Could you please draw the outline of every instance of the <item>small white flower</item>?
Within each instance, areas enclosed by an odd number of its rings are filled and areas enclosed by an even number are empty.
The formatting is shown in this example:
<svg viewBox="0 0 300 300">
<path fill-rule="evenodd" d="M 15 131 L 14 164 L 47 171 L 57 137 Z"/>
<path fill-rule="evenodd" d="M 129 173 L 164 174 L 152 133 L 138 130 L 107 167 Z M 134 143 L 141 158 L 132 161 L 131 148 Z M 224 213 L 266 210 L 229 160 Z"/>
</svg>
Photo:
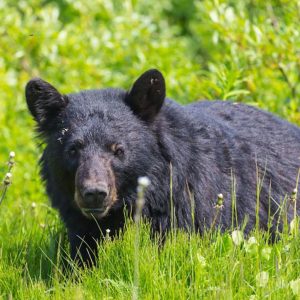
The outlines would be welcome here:
<svg viewBox="0 0 300 300">
<path fill-rule="evenodd" d="M 287 285 L 286 281 L 284 279 L 280 278 L 279 277 L 276 281 L 276 286 L 278 289 L 282 289 L 286 287 Z"/>
<path fill-rule="evenodd" d="M 215 208 L 223 208 L 224 198 L 223 194 L 221 193 L 220 192 L 217 196 L 217 202 L 215 206 Z"/>
<path fill-rule="evenodd" d="M 13 151 L 12 150 L 9 154 L 9 158 L 12 159 L 15 157 L 15 152 Z"/>
<path fill-rule="evenodd" d="M 110 229 L 106 229 L 106 234 L 105 238 L 107 241 L 111 241 L 110 232 L 111 230 Z"/>
<path fill-rule="evenodd" d="M 149 186 L 150 185 L 150 181 L 148 177 L 146 176 L 142 176 L 144 177 L 139 177 L 138 180 L 138 184 L 143 187 L 145 188 Z"/>
<path fill-rule="evenodd" d="M 295 279 L 297 280 L 293 280 L 289 283 L 291 290 L 292 288 L 292 291 L 295 296 L 299 296 L 300 294 L 300 278 Z"/>
<path fill-rule="evenodd" d="M 12 173 L 8 172 L 9 173 L 6 173 L 4 180 L 4 184 L 6 185 L 10 185 L 12 181 Z"/>
<path fill-rule="evenodd" d="M 231 235 L 232 237 L 233 243 L 237 246 L 241 245 L 244 239 L 243 234 L 243 232 L 239 230 L 234 230 L 236 231 L 233 231 Z"/>
<path fill-rule="evenodd" d="M 257 241 L 255 237 L 251 236 L 248 240 L 248 244 L 250 245 L 257 244 Z"/>
<path fill-rule="evenodd" d="M 12 178 L 12 173 L 8 172 L 7 174 L 6 172 L 5 178 L 10 179 Z"/>
<path fill-rule="evenodd" d="M 268 285 L 269 277 L 269 273 L 265 271 L 263 271 L 259 273 L 256 276 L 256 285 L 259 287 L 266 287 L 267 283 Z"/>
<path fill-rule="evenodd" d="M 258 248 L 258 243 L 255 237 L 254 238 L 253 236 L 249 238 L 248 241 L 245 241 L 245 246 L 244 244 L 245 250 L 248 253 L 256 253 Z"/>
<path fill-rule="evenodd" d="M 272 249 L 269 247 L 264 247 L 262 250 L 261 254 L 263 255 L 261 256 L 267 260 L 271 259 L 270 258 L 271 253 Z"/>
<path fill-rule="evenodd" d="M 204 257 L 199 253 L 197 253 L 197 257 L 198 261 L 202 267 L 205 267 L 206 265 L 206 261 Z"/>
<path fill-rule="evenodd" d="M 295 218 L 290 222 L 290 230 L 291 232 L 295 232 L 297 229 L 298 224 L 298 220 L 299 219 Z"/>
</svg>

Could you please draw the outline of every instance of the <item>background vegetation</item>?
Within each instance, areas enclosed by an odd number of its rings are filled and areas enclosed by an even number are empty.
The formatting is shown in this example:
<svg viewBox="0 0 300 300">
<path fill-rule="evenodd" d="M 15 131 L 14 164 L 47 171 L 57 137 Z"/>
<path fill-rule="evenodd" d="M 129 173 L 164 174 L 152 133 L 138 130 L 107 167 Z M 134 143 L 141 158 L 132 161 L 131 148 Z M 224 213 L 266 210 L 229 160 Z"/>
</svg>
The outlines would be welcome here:
<svg viewBox="0 0 300 300">
<path fill-rule="evenodd" d="M 63 277 L 60 256 L 68 249 L 64 229 L 56 212 L 51 209 L 39 178 L 37 162 L 41 152 L 34 138 L 33 123 L 25 105 L 24 86 L 31 77 L 39 76 L 52 83 L 61 91 L 65 93 L 91 88 L 114 87 L 129 88 L 132 82 L 140 73 L 149 68 L 159 68 L 166 76 L 168 96 L 184 104 L 199 99 L 220 99 L 244 102 L 270 111 L 300 125 L 299 101 L 300 85 L 300 2 L 296 0 L 212 0 L 195 1 L 191 0 L 117 0 L 113 1 L 97 0 L 31 0 L 25 1 L 1 0 L 0 8 L 0 179 L 5 177 L 10 150 L 16 153 L 13 171 L 13 183 L 0 207 L 0 299 L 29 299 L 59 298 L 72 299 L 129 299 L 133 294 L 134 227 L 131 223 L 127 232 L 116 241 L 107 241 L 100 249 L 101 264 L 97 270 L 80 273 L 81 281 Z M 243 299 L 286 299 L 300 297 L 299 236 L 285 233 L 280 241 L 269 246 L 259 232 L 254 232 L 250 239 L 241 242 L 229 233 L 208 235 L 202 238 L 179 233 L 169 237 L 165 247 L 159 252 L 156 244 L 148 240 L 148 226 L 144 224 L 141 232 L 139 297 L 143 299 L 198 299 L 202 298 Z"/>
</svg>

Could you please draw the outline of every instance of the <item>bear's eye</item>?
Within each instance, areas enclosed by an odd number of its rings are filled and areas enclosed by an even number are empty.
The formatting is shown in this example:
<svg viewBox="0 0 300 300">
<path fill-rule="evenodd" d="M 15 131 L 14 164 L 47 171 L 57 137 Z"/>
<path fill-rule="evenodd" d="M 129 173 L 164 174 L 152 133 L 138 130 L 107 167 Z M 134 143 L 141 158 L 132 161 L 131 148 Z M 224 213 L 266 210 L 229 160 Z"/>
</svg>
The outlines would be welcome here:
<svg viewBox="0 0 300 300">
<path fill-rule="evenodd" d="M 70 146 L 67 150 L 67 152 L 70 157 L 74 157 L 77 156 L 77 155 L 79 151 L 82 147 L 83 145 L 81 141 L 77 141 L 71 145 Z"/>
<path fill-rule="evenodd" d="M 68 150 L 68 154 L 73 157 L 74 156 L 76 155 L 78 150 L 77 149 L 75 146 L 71 146 Z"/>
<path fill-rule="evenodd" d="M 116 156 L 120 157 L 124 155 L 124 149 L 122 145 L 118 144 L 113 144 L 111 147 L 111 149 L 115 156 Z"/>
</svg>

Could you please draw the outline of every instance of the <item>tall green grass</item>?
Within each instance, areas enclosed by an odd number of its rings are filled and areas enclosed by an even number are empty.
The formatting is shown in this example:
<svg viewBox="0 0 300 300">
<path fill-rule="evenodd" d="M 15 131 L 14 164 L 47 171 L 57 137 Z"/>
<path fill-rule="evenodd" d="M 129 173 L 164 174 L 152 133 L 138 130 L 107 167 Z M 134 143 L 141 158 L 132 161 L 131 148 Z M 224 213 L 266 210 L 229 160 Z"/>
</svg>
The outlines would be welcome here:
<svg viewBox="0 0 300 300">
<path fill-rule="evenodd" d="M 299 275 L 299 235 L 284 234 L 277 243 L 270 245 L 263 234 L 255 231 L 248 237 L 244 239 L 241 231 L 236 231 L 232 233 L 221 233 L 217 231 L 200 237 L 196 234 L 187 234 L 178 230 L 168 236 L 164 246 L 160 248 L 156 241 L 150 240 L 150 232 L 149 225 L 144 222 L 139 229 L 138 269 L 139 273 L 139 299 L 229 299 L 233 298 L 244 299 L 251 297 L 277 299 L 281 297 L 288 300 L 294 295 L 299 295 L 300 282 Z M 137 232 L 136 226 L 128 221 L 125 232 L 113 240 L 107 239 L 99 247 L 99 266 L 92 270 L 81 271 L 75 270 L 67 277 L 62 271 L 62 256 L 66 250 L 65 235 L 63 231 L 55 236 L 41 235 L 39 225 L 33 225 L 31 240 L 23 240 L 23 244 L 16 247 L 1 257 L 0 290 L 3 297 L 11 296 L 18 299 L 44 299 L 48 298 L 87 299 L 101 298 L 128 299 L 132 298 L 135 292 L 134 270 L 136 255 L 135 239 Z M 55 250 L 50 248 L 53 241 Z M 57 251 L 58 243 L 62 249 Z"/>
<path fill-rule="evenodd" d="M 176 229 L 175 219 L 173 223 L 173 228 L 162 245 L 159 235 L 151 239 L 150 224 L 140 218 L 144 200 L 143 196 L 149 182 L 142 178 L 138 192 L 137 209 L 134 221 L 127 217 L 125 228 L 112 240 L 107 229 L 104 241 L 99 244 L 99 253 L 98 266 L 92 269 L 78 269 L 69 257 L 68 244 L 65 230 L 57 219 L 57 215 L 48 207 L 42 204 L 31 203 L 31 212 L 23 212 L 23 216 L 31 214 L 31 223 L 19 216 L 15 234 L 9 232 L 5 235 L 1 249 L 0 290 L 2 297 L 12 299 L 96 299 L 219 299 L 256 299 L 267 298 L 271 299 L 300 297 L 300 261 L 298 257 L 300 241 L 299 228 L 299 218 L 296 211 L 297 188 L 287 198 L 279 208 L 283 230 L 279 232 L 275 243 L 270 243 L 269 231 L 261 232 L 258 225 L 249 235 L 244 236 L 243 230 L 234 223 L 229 231 L 221 232 L 215 224 L 201 235 L 194 232 L 189 233 Z M 223 195 L 219 194 L 217 199 L 214 214 L 217 221 L 223 206 Z M 289 224 L 286 217 L 289 202 L 294 207 L 294 218 Z M 257 211 L 256 216 L 258 219 L 259 207 L 259 187 L 262 182 L 258 178 Z M 232 200 L 232 220 L 236 215 L 233 195 Z M 36 222 L 41 214 L 47 224 Z M 231 194 L 235 194 L 234 183 Z M 174 211 L 171 215 L 176 216 Z"/>
</svg>

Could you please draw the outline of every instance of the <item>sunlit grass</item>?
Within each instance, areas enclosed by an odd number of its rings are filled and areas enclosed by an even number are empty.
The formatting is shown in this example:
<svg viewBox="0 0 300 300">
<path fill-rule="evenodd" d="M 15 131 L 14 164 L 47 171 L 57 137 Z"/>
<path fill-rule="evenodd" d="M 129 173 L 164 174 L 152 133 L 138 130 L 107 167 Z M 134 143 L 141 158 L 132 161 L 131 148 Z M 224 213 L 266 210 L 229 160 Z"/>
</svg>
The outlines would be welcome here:
<svg viewBox="0 0 300 300">
<path fill-rule="evenodd" d="M 217 231 L 204 234 L 201 238 L 196 234 L 187 234 L 178 230 L 168 236 L 164 246 L 160 248 L 155 240 L 150 239 L 149 224 L 143 223 L 139 230 L 138 268 L 139 274 L 139 299 L 185 299 L 189 298 L 196 299 L 206 298 L 211 299 L 219 298 L 224 299 L 235 297 L 242 299 L 250 297 L 291 297 L 300 293 L 300 287 L 299 260 L 298 256 L 300 239 L 289 234 L 282 235 L 280 240 L 274 244 L 269 244 L 265 236 L 260 232 L 253 232 L 247 237 L 240 231 L 221 233 Z M 134 272 L 137 251 L 135 244 L 135 237 L 137 233 L 137 227 L 129 220 L 125 232 L 113 240 L 107 239 L 99 246 L 99 266 L 91 270 L 75 270 L 67 275 L 63 273 L 62 260 L 67 248 L 65 241 L 65 232 L 61 229 L 55 228 L 56 235 L 43 234 L 43 229 L 37 224 L 32 226 L 32 233 L 31 237 L 18 238 L 18 242 L 11 245 L 10 251 L 3 249 L 1 255 L 0 289 L 3 296 L 11 295 L 15 298 L 37 297 L 41 298 L 54 297 L 70 297 L 77 300 L 79 296 L 91 298 L 96 297 L 111 297 L 115 299 L 131 299 L 135 290 Z M 18 228 L 23 229 L 21 223 Z M 58 253 L 58 244 L 61 248 Z"/>
</svg>

